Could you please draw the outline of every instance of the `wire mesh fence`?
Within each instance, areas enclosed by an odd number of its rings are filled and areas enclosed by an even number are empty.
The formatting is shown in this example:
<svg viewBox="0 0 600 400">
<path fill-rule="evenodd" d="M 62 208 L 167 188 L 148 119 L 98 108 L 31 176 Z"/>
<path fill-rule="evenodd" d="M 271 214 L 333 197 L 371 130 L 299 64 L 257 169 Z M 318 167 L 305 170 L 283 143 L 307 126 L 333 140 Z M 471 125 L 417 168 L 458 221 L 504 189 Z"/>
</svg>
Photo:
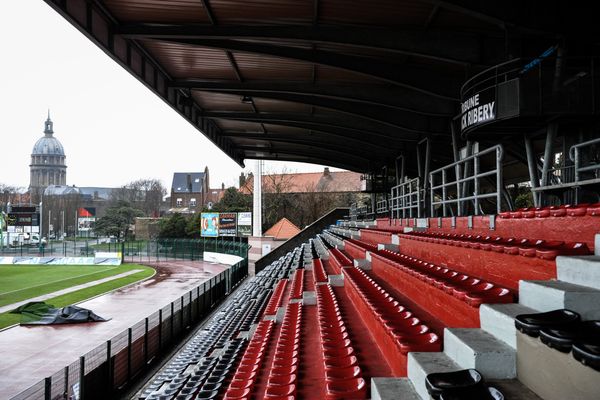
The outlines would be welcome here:
<svg viewBox="0 0 600 400">
<path fill-rule="evenodd" d="M 166 353 L 194 326 L 206 317 L 247 275 L 247 258 L 243 260 L 198 286 L 132 326 L 84 355 L 74 362 L 15 396 L 10 400 L 52 400 L 78 398 L 82 400 L 90 400 L 112 398 L 138 375 L 149 367 L 149 360 Z"/>
</svg>

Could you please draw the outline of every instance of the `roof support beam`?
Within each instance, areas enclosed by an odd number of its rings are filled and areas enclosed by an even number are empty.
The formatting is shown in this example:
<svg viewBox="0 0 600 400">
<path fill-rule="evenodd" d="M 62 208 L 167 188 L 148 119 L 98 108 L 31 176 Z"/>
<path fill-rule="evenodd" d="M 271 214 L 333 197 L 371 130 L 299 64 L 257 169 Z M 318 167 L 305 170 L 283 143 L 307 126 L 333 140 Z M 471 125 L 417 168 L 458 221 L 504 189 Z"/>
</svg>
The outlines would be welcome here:
<svg viewBox="0 0 600 400">
<path fill-rule="evenodd" d="M 367 121 L 348 117 L 342 119 L 336 116 L 332 117 L 318 114 L 313 115 L 297 113 L 262 113 L 258 114 L 241 112 L 205 111 L 201 115 L 206 118 L 215 119 L 236 120 L 259 123 L 271 124 L 296 127 L 304 129 L 323 129 L 331 131 L 339 128 L 358 137 L 368 134 L 378 137 L 382 140 L 414 141 L 419 139 L 421 135 L 414 133 L 391 128 L 387 126 L 378 126 Z M 446 135 L 443 131 L 440 135 Z"/>
<path fill-rule="evenodd" d="M 314 162 L 329 165 L 337 164 L 338 167 L 352 169 L 357 168 L 362 169 L 373 164 L 374 161 L 351 155 L 334 153 L 326 151 L 314 151 L 318 149 L 290 149 L 282 147 L 277 147 L 273 146 L 262 148 L 258 148 L 251 146 L 239 146 L 239 148 L 246 152 L 263 153 L 262 158 L 274 160 L 297 157 L 297 161 L 304 162 L 312 162 L 310 160 L 319 160 Z M 252 157 L 250 154 L 248 157 Z"/>
<path fill-rule="evenodd" d="M 373 107 L 377 109 L 384 109 L 388 112 L 406 112 L 418 116 L 427 116 L 444 118 L 456 115 L 457 106 L 454 102 L 432 98 L 428 96 L 408 92 L 400 88 L 383 85 L 311 85 L 306 82 L 274 81 L 247 81 L 242 83 L 235 81 L 203 80 L 176 80 L 169 83 L 169 87 L 238 94 L 242 93 L 259 97 L 268 97 L 280 94 L 299 95 L 306 97 L 319 98 L 355 104 L 364 107 Z"/>
<path fill-rule="evenodd" d="M 344 136 L 342 140 L 339 135 L 331 134 L 327 132 L 318 131 L 312 131 L 308 134 L 285 134 L 271 131 L 267 134 L 260 132 L 246 132 L 224 131 L 222 135 L 229 138 L 236 139 L 258 140 L 265 141 L 273 141 L 285 143 L 291 143 L 318 146 L 331 147 L 356 152 L 360 151 L 373 153 L 379 155 L 396 151 L 395 147 L 390 145 L 390 143 L 377 143 L 372 141 L 352 139 Z"/>
<path fill-rule="evenodd" d="M 268 26 L 222 26 L 218 27 L 196 24 L 138 24 L 125 24 L 118 28 L 118 33 L 126 37 L 138 39 L 162 39 L 166 40 L 179 39 L 278 39 L 288 41 L 293 40 L 318 44 L 330 44 L 350 46 L 437 61 L 462 66 L 477 65 L 479 61 L 480 40 L 476 35 L 444 31 L 400 30 L 339 26 L 326 26 L 314 25 L 310 26 L 294 25 Z"/>
<path fill-rule="evenodd" d="M 375 59 L 366 57 L 342 54 L 330 51 L 314 49 L 305 49 L 289 46 L 244 42 L 232 40 L 206 39 L 168 39 L 164 41 L 185 45 L 261 54 L 272 56 L 298 60 L 333 67 L 378 79 L 409 90 L 436 98 L 452 101 L 458 101 L 460 86 L 464 81 L 464 73 L 453 77 L 448 73 L 442 75 L 434 74 L 426 74 L 422 69 L 402 64 L 394 64 L 382 59 Z"/>
<path fill-rule="evenodd" d="M 357 117 L 366 119 L 406 131 L 421 134 L 428 134 L 432 129 L 441 132 L 449 125 L 449 118 L 440 118 L 428 117 L 407 112 L 368 105 L 362 105 L 342 100 L 336 100 L 324 98 L 320 98 L 309 94 L 293 94 L 272 92 L 248 91 L 241 90 L 239 91 L 221 91 L 223 93 L 236 94 L 242 96 L 246 95 L 255 98 L 265 98 L 305 104 L 337 111 Z M 210 92 L 221 92 L 217 89 Z"/>
</svg>

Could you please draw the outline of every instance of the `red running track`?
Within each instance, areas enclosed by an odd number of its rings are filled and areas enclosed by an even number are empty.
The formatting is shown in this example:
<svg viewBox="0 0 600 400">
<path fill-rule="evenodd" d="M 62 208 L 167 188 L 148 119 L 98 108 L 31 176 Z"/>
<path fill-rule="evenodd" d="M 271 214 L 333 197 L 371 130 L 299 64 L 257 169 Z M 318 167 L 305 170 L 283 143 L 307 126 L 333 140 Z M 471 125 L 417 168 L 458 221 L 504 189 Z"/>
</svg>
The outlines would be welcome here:
<svg viewBox="0 0 600 400">
<path fill-rule="evenodd" d="M 79 304 L 80 306 L 91 309 L 103 318 L 112 318 L 109 322 L 56 326 L 17 326 L 0 332 L 0 399 L 10 398 L 77 360 L 81 356 L 122 332 L 146 317 L 228 268 L 229 266 L 198 261 L 175 261 L 147 264 L 156 268 L 157 272 L 152 278 Z"/>
</svg>

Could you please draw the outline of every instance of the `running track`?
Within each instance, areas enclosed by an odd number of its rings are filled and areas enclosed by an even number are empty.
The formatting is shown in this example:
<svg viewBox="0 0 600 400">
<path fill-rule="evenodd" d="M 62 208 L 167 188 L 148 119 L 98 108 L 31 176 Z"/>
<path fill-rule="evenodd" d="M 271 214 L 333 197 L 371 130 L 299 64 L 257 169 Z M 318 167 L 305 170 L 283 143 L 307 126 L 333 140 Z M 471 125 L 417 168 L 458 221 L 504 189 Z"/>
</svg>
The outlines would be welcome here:
<svg viewBox="0 0 600 400">
<path fill-rule="evenodd" d="M 89 323 L 65 326 L 39 326 L 27 327 L 19 326 L 0 332 L 0 399 L 8 399 L 33 385 L 75 361 L 82 355 L 115 336 L 192 289 L 228 268 L 226 265 L 206 263 L 201 261 L 174 261 L 154 264 L 145 263 L 156 268 L 157 272 L 153 278 L 79 304 L 80 306 L 91 309 L 100 316 L 113 319 L 102 323 Z"/>
</svg>

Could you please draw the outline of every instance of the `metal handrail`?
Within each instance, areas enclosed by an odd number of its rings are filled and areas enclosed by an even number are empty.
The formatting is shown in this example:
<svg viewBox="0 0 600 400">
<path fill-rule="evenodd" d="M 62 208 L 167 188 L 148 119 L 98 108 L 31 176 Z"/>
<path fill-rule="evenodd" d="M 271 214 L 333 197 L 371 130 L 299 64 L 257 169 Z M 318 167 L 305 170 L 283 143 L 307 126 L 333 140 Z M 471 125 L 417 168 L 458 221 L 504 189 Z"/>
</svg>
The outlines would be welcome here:
<svg viewBox="0 0 600 400">
<path fill-rule="evenodd" d="M 377 214 L 382 214 L 388 212 L 388 201 L 387 199 L 383 199 L 383 200 L 378 201 L 376 207 Z"/>
<path fill-rule="evenodd" d="M 431 216 L 434 216 L 434 210 L 436 205 L 441 205 L 443 216 L 448 216 L 448 206 L 452 204 L 457 204 L 457 211 L 458 217 L 462 215 L 462 206 L 465 201 L 474 201 L 475 215 L 480 213 L 480 199 L 491 198 L 496 198 L 497 213 L 501 212 L 502 181 L 502 163 L 504 151 L 502 145 L 496 145 L 435 170 L 429 174 L 430 192 L 430 208 Z M 496 175 L 495 192 L 489 193 L 480 193 L 480 179 Z M 491 153 L 496 153 L 495 168 L 493 169 L 481 172 L 481 157 Z M 462 194 L 466 183 L 474 181 L 474 191 L 472 195 L 466 196 Z M 467 164 L 473 162 L 473 170 L 472 174 L 461 177 L 461 171 L 467 171 Z M 456 198 L 449 198 L 447 192 L 447 187 L 456 187 Z M 456 178 L 447 182 L 447 174 L 453 170 Z M 434 184 L 438 175 L 441 179 L 441 184 Z M 435 191 L 441 189 L 441 195 Z M 436 201 L 436 195 L 440 199 Z"/>
<path fill-rule="evenodd" d="M 391 192 L 391 202 L 390 209 L 392 218 L 420 218 L 421 214 L 422 190 L 420 184 L 420 180 L 418 177 L 411 180 L 408 180 L 396 186 L 392 187 Z"/>
</svg>

